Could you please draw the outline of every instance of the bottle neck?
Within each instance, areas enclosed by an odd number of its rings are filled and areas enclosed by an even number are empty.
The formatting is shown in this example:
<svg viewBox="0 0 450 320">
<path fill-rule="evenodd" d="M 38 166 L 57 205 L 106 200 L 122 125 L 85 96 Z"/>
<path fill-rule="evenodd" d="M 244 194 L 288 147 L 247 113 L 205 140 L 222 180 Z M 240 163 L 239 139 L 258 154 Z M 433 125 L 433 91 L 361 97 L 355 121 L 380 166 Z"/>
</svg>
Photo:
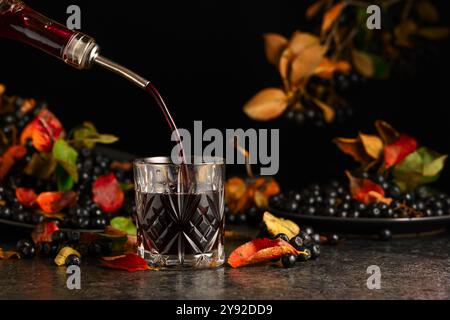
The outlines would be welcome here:
<svg viewBox="0 0 450 320">
<path fill-rule="evenodd" d="M 28 7 L 22 2 L 18 0 L 0 0 L 0 36 L 1 36 L 30 45 L 58 58 L 79 69 L 84 69 L 89 68 L 99 51 L 99 47 L 92 38 L 79 32 L 68 29 L 67 27 L 52 20 Z"/>
</svg>

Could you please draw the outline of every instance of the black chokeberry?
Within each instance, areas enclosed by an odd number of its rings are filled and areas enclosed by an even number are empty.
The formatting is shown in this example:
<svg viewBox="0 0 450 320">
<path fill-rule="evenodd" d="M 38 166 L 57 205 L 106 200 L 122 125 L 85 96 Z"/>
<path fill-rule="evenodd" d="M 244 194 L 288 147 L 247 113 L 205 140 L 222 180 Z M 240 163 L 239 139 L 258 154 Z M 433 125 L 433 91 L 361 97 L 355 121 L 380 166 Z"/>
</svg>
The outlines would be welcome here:
<svg viewBox="0 0 450 320">
<path fill-rule="evenodd" d="M 289 268 L 294 266 L 296 262 L 297 258 L 294 254 L 283 254 L 281 260 L 282 264 L 285 268 Z"/>
<path fill-rule="evenodd" d="M 34 257 L 36 253 L 35 247 L 33 245 L 31 246 L 24 246 L 19 250 L 18 250 L 21 256 L 25 259 L 30 259 Z"/>
<path fill-rule="evenodd" d="M 331 217 L 336 215 L 336 210 L 332 207 L 325 207 L 324 209 L 323 207 L 321 211 L 322 215 L 326 216 Z"/>
<path fill-rule="evenodd" d="M 304 246 L 303 239 L 298 235 L 294 237 L 290 240 L 290 244 L 296 249 L 299 250 Z"/>
<path fill-rule="evenodd" d="M 29 247 L 33 246 L 33 242 L 31 240 L 25 239 L 21 239 L 17 242 L 16 246 L 16 250 L 18 251 L 22 251 L 20 250 L 25 247 Z"/>
<path fill-rule="evenodd" d="M 276 235 L 275 238 L 278 239 L 278 238 L 283 240 L 289 242 L 289 238 L 286 234 L 282 233 L 280 233 Z"/>
<path fill-rule="evenodd" d="M 313 228 L 309 226 L 306 226 L 302 228 L 302 232 L 303 231 L 309 235 L 310 235 L 314 234 L 314 230 Z"/>
<path fill-rule="evenodd" d="M 311 253 L 311 259 L 315 259 L 320 256 L 320 246 L 317 244 L 313 244 L 313 245 L 309 247 L 309 249 Z"/>
<path fill-rule="evenodd" d="M 311 235 L 311 237 L 314 243 L 316 244 L 320 244 L 320 235 L 321 234 L 315 233 Z"/>
<path fill-rule="evenodd" d="M 339 236 L 336 234 L 330 234 L 328 238 L 328 242 L 330 245 L 334 245 L 338 244 L 339 240 Z"/>
<path fill-rule="evenodd" d="M 391 239 L 392 238 L 392 234 L 390 230 L 388 229 L 384 229 L 379 232 L 379 236 L 380 240 L 387 241 Z"/>
<path fill-rule="evenodd" d="M 295 200 L 293 199 L 289 201 L 287 205 L 287 210 L 290 212 L 296 212 L 298 209 L 298 202 Z"/>
<path fill-rule="evenodd" d="M 236 216 L 236 222 L 239 224 L 243 224 L 247 222 L 247 217 L 246 213 L 241 213 Z M 105 221 L 105 224 L 100 224 L 99 227 L 104 227 L 106 223 Z"/>
<path fill-rule="evenodd" d="M 311 235 L 310 235 L 307 233 L 303 231 L 301 231 L 299 235 L 302 239 L 305 247 L 309 246 L 313 241 Z"/>
<path fill-rule="evenodd" d="M 68 267 L 73 265 L 78 266 L 82 265 L 81 264 L 81 258 L 74 254 L 72 254 L 68 256 L 67 257 L 65 261 L 65 265 Z"/>
</svg>

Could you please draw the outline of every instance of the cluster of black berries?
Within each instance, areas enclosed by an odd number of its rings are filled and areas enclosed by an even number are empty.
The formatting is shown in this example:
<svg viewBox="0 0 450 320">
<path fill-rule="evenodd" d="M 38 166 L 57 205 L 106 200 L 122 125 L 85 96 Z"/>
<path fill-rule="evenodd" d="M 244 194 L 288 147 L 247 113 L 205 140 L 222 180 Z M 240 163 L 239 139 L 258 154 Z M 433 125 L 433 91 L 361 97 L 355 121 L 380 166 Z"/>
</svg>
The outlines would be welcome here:
<svg viewBox="0 0 450 320">
<path fill-rule="evenodd" d="M 110 219 L 114 217 L 114 214 L 105 214 L 92 200 L 92 183 L 100 176 L 110 172 L 111 159 L 94 150 L 84 148 L 78 154 L 77 165 L 79 180 L 72 190 L 78 192 L 78 201 L 76 207 L 63 210 L 65 217 L 60 225 L 65 228 L 84 229 L 103 229 Z M 37 193 L 57 190 L 56 182 L 52 179 L 45 180 L 32 177 L 23 173 L 24 169 L 34 153 L 38 152 L 33 146 L 30 139 L 26 144 L 27 156 L 14 166 L 4 181 L 0 183 L 0 202 L 5 202 L 0 207 L 0 218 L 28 224 L 37 224 L 45 220 L 44 216 L 31 209 L 25 208 L 19 203 L 15 195 L 15 188 L 20 187 L 32 188 Z M 47 105 L 39 101 L 32 110 L 26 113 L 20 111 L 24 99 L 17 97 L 2 97 L 1 99 L 9 99 L 11 104 L 10 111 L 0 115 L 0 125 L 1 129 L 8 139 L 12 136 L 15 127 L 18 135 L 26 125 L 38 115 L 42 108 Z M 131 214 L 135 213 L 134 192 L 126 192 L 121 214 Z M 119 182 L 127 185 L 132 182 L 131 172 L 115 168 L 114 172 Z"/>
<path fill-rule="evenodd" d="M 329 93 L 329 88 L 334 87 L 336 92 L 343 93 L 349 92 L 351 88 L 355 88 L 364 82 L 363 78 L 359 74 L 352 72 L 348 73 L 334 72 L 332 80 L 315 76 L 308 81 L 307 91 L 320 100 L 326 101 Z M 322 110 L 312 101 L 303 97 L 300 100 L 302 108 L 298 109 L 294 107 L 288 109 L 283 116 L 291 123 L 302 126 L 305 125 L 311 125 L 317 127 L 322 127 L 326 124 Z M 353 116 L 353 109 L 342 99 L 335 99 L 334 103 L 330 104 L 330 107 L 335 111 L 335 122 L 340 124 Z"/>
<path fill-rule="evenodd" d="M 97 177 L 105 174 L 110 171 L 109 166 L 112 160 L 92 150 L 87 149 L 83 149 L 80 154 L 77 166 L 79 170 L 79 181 L 73 188 L 78 194 L 77 206 L 63 210 L 64 215 L 64 219 L 61 223 L 61 227 L 65 228 L 84 229 L 102 229 L 107 225 L 108 221 L 118 214 L 105 214 L 92 200 L 92 184 Z M 24 208 L 18 201 L 15 195 L 15 187 L 22 187 L 32 188 L 38 193 L 45 191 L 52 191 L 57 190 L 56 183 L 50 180 L 48 181 L 41 180 L 25 175 L 19 166 L 12 171 L 0 187 L 0 201 L 5 200 L 5 205 L 0 207 L 0 219 L 12 220 L 18 222 L 36 224 L 44 220 L 44 216 L 35 212 L 31 209 Z M 136 210 L 134 197 L 134 193 L 130 191 L 125 193 L 125 198 L 123 206 L 119 214 L 132 215 Z M 118 169 L 113 171 L 120 183 L 128 184 L 132 182 L 131 172 Z"/>
<path fill-rule="evenodd" d="M 15 248 L 22 258 L 27 259 L 31 259 L 37 256 L 51 258 L 55 258 L 61 249 L 65 247 L 70 247 L 76 250 L 82 256 L 87 256 L 98 257 L 104 255 L 110 255 L 113 251 L 113 244 L 111 240 L 107 239 L 103 239 L 100 241 L 95 241 L 88 243 L 80 242 L 81 234 L 76 231 L 69 231 L 65 232 L 57 229 L 51 236 L 52 240 L 51 242 L 41 242 L 35 245 L 32 240 L 24 239 L 19 240 Z M 81 258 L 74 254 L 68 256 L 65 262 L 67 266 L 72 265 L 81 265 Z"/>
<path fill-rule="evenodd" d="M 382 174 L 370 174 L 365 172 L 358 175 L 362 178 L 368 178 L 378 184 L 384 189 L 386 196 L 395 200 L 389 205 L 383 203 L 379 203 L 367 205 L 361 202 L 354 200 L 350 194 L 348 186 L 338 182 L 334 182 L 323 186 L 315 184 L 299 192 L 292 191 L 286 194 L 282 194 L 275 196 L 270 199 L 270 207 L 294 213 L 309 215 L 316 215 L 345 218 L 357 218 L 361 217 L 376 218 L 395 218 L 418 217 L 440 216 L 450 214 L 450 198 L 447 194 L 443 193 L 432 195 L 426 187 L 420 187 L 413 191 L 404 193 L 400 189 L 393 181 L 388 179 Z"/>
<path fill-rule="evenodd" d="M 29 112 L 22 112 L 21 107 L 24 102 L 23 98 L 17 97 L 0 97 L 1 98 L 8 101 L 2 101 L 3 104 L 11 104 L 11 110 L 12 111 L 0 114 L 0 127 L 4 135 L 8 138 L 12 137 L 14 129 L 20 133 L 23 128 L 40 112 L 40 110 L 46 106 L 45 103 L 41 102 L 37 103 L 33 109 Z"/>
<path fill-rule="evenodd" d="M 289 268 L 294 266 L 297 261 L 302 262 L 307 261 L 311 259 L 315 259 L 319 257 L 321 252 L 320 249 L 320 244 L 326 243 L 331 245 L 335 245 L 338 243 L 339 239 L 338 235 L 334 234 L 326 236 L 322 236 L 314 232 L 313 228 L 309 227 L 304 227 L 300 233 L 290 239 L 286 234 L 282 233 L 275 236 L 275 239 L 280 238 L 288 242 L 297 250 L 302 253 L 298 255 L 290 254 L 284 254 L 281 258 L 281 262 L 284 267 Z"/>
</svg>

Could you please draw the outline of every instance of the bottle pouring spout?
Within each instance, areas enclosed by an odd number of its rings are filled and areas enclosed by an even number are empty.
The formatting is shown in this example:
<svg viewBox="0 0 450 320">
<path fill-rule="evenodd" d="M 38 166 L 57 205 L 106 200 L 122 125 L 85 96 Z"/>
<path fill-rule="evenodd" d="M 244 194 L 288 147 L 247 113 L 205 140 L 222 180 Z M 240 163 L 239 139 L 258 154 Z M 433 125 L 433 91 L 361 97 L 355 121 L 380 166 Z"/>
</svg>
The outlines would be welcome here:
<svg viewBox="0 0 450 320">
<path fill-rule="evenodd" d="M 151 82 L 125 67 L 114 62 L 100 55 L 96 55 L 93 59 L 93 62 L 98 65 L 119 75 L 127 79 L 141 88 L 145 90 Z"/>
</svg>

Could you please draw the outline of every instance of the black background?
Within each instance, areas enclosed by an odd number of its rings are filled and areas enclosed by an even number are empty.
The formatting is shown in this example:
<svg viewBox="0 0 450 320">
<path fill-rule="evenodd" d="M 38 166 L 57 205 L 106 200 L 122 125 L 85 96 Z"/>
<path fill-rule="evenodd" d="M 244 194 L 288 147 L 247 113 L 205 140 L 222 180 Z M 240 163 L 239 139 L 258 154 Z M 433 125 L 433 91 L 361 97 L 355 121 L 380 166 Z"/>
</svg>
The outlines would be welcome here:
<svg viewBox="0 0 450 320">
<path fill-rule="evenodd" d="M 395 80 L 372 83 L 353 95 L 357 116 L 343 126 L 323 129 L 299 128 L 282 122 L 258 123 L 249 120 L 242 111 L 243 104 L 259 90 L 269 86 L 280 86 L 276 70 L 265 60 L 262 35 L 267 32 L 277 32 L 286 36 L 306 25 L 304 10 L 309 1 L 160 1 L 65 1 L 38 0 L 26 2 L 38 11 L 62 23 L 67 19 L 66 8 L 72 4 L 80 5 L 82 13 L 82 31 L 94 37 L 101 46 L 103 55 L 136 71 L 153 82 L 166 98 L 179 127 L 191 128 L 194 120 L 203 120 L 204 127 L 231 128 L 265 127 L 281 128 L 281 167 L 278 178 L 288 185 L 299 187 L 314 180 L 324 181 L 333 176 L 342 177 L 344 169 L 355 167 L 354 163 L 338 151 L 330 140 L 337 135 L 354 136 L 359 130 L 369 133 L 373 131 L 373 121 L 378 118 L 387 119 L 402 131 L 417 137 L 420 143 L 443 153 L 450 153 L 450 115 L 448 99 L 449 50 L 448 43 L 441 46 L 438 56 L 425 66 L 421 66 L 419 76 L 406 80 Z M 86 71 L 78 71 L 53 58 L 22 44 L 0 39 L 0 81 L 7 85 L 9 93 L 44 99 L 68 129 L 85 120 L 93 121 L 101 132 L 113 133 L 121 137 L 116 147 L 139 155 L 168 154 L 172 147 L 166 125 L 153 100 L 146 93 L 122 79 L 99 68 Z M 446 169 L 440 183 L 450 188 L 450 170 Z M 244 173 L 244 168 L 229 168 L 234 173 Z M 443 16 L 448 12 L 441 9 Z"/>
</svg>

